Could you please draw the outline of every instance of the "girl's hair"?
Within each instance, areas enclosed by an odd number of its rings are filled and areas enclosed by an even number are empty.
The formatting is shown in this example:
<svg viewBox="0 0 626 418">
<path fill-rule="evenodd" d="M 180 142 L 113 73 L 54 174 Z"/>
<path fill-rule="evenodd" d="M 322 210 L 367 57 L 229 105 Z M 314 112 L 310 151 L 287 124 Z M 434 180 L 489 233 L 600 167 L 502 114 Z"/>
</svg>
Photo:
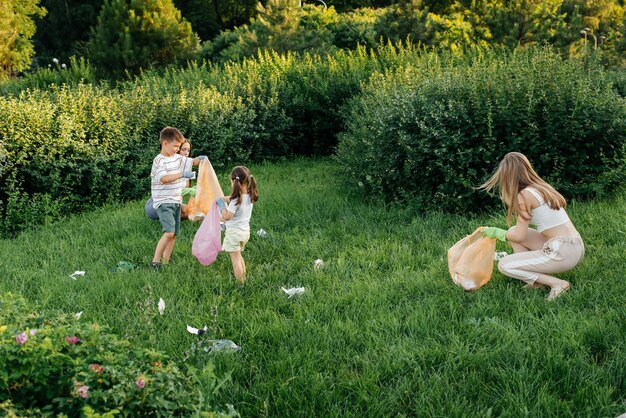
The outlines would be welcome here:
<svg viewBox="0 0 626 418">
<path fill-rule="evenodd" d="M 513 214 L 519 214 L 527 212 L 525 208 L 520 207 L 518 199 L 518 194 L 527 187 L 532 187 L 538 191 L 550 208 L 554 209 L 565 208 L 566 202 L 563 196 L 547 183 L 535 172 L 526 156 L 518 152 L 510 152 L 504 156 L 497 169 L 490 179 L 478 187 L 489 192 L 495 188 L 499 188 L 500 192 L 500 197 L 507 207 L 508 211 L 507 218 L 507 223 L 510 224 Z M 521 215 L 527 220 L 526 215 Z"/>
<path fill-rule="evenodd" d="M 241 205 L 241 196 L 242 184 L 247 185 L 247 192 L 250 197 L 251 202 L 254 203 L 258 200 L 258 192 L 255 178 L 252 175 L 249 169 L 244 166 L 237 166 L 230 172 L 230 177 L 233 182 L 233 185 L 231 193 L 231 199 L 237 199 L 236 205 Z"/>
</svg>

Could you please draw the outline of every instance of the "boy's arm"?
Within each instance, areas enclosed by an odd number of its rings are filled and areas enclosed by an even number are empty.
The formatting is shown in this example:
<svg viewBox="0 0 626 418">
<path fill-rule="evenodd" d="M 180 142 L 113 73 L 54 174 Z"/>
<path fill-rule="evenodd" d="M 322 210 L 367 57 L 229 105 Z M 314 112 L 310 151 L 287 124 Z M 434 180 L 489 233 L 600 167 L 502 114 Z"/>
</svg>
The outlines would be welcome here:
<svg viewBox="0 0 626 418">
<path fill-rule="evenodd" d="M 193 159 L 193 166 L 198 166 L 201 160 L 207 160 L 208 162 L 208 157 L 205 155 L 201 155 Z"/>
<path fill-rule="evenodd" d="M 160 180 L 161 183 L 164 184 L 170 183 L 181 179 L 182 178 L 186 178 L 190 179 L 193 178 L 193 174 L 195 174 L 191 171 L 187 171 L 180 173 L 176 173 L 163 176 Z"/>
</svg>

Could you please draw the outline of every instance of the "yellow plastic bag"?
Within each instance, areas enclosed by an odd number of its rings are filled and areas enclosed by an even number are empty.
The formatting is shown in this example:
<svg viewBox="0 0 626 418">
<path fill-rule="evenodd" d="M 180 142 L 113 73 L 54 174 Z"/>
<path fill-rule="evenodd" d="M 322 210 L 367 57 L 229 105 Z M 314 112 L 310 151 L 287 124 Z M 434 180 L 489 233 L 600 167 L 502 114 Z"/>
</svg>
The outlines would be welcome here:
<svg viewBox="0 0 626 418">
<path fill-rule="evenodd" d="M 493 272 L 494 262 L 494 256 L 496 245 L 496 238 L 486 238 L 481 232 L 484 227 L 478 227 L 472 234 L 467 236 L 459 241 L 452 247 L 448 251 L 448 265 L 450 274 L 455 284 L 460 285 L 465 291 L 474 291 L 485 285 L 491 278 Z"/>
<path fill-rule="evenodd" d="M 211 164 L 207 159 L 200 162 L 199 167 L 196 185 L 196 196 L 190 198 L 187 204 L 188 216 L 190 220 L 195 221 L 203 220 L 207 215 L 211 206 L 216 199 L 224 195 L 214 170 Z"/>
</svg>

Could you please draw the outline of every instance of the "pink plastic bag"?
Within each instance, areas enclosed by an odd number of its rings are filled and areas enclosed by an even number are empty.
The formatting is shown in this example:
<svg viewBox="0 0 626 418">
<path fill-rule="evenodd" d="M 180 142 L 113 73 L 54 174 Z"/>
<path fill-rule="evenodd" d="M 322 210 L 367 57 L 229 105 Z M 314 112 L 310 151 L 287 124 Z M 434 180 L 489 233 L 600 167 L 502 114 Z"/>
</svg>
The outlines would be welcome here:
<svg viewBox="0 0 626 418">
<path fill-rule="evenodd" d="M 214 262 L 221 249 L 221 241 L 220 215 L 218 205 L 214 202 L 211 206 L 208 213 L 195 235 L 192 244 L 192 253 L 204 266 L 208 266 Z"/>
</svg>

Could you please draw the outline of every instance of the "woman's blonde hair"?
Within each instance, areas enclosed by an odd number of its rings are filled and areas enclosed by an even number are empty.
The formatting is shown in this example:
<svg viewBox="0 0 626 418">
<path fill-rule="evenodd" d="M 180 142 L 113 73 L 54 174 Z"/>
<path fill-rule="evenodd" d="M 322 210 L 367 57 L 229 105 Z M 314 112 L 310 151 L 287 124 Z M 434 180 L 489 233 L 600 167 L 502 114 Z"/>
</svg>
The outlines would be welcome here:
<svg viewBox="0 0 626 418">
<path fill-rule="evenodd" d="M 526 156 L 518 152 L 510 152 L 504 156 L 497 169 L 490 179 L 478 187 L 488 192 L 496 188 L 499 188 L 501 198 L 508 210 L 507 218 L 507 222 L 510 226 L 513 214 L 519 214 L 527 212 L 525 208 L 520 207 L 518 198 L 518 194 L 527 187 L 532 187 L 538 191 L 550 208 L 557 210 L 566 207 L 566 201 L 563 196 L 547 183 L 535 172 Z M 525 215 L 521 215 L 528 219 Z"/>
</svg>

